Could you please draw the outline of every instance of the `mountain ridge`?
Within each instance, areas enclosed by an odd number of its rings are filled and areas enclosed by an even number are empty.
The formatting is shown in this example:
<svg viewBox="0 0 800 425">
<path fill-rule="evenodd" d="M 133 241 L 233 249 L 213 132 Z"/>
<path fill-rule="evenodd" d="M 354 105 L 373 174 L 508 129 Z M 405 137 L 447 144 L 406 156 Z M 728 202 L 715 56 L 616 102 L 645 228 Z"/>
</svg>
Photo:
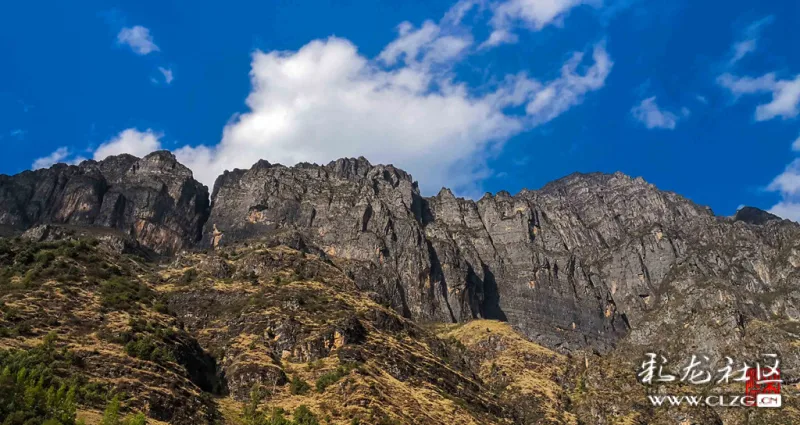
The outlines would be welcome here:
<svg viewBox="0 0 800 425">
<path fill-rule="evenodd" d="M 434 196 L 424 197 L 410 174 L 392 165 L 372 165 L 365 157 L 343 158 L 322 165 L 303 163 L 290 167 L 260 159 L 249 170 L 235 169 L 218 176 L 211 194 L 170 151 L 157 151 L 142 158 L 124 154 L 99 161 L 85 161 L 76 166 L 61 165 L 0 178 L 0 224 L 23 230 L 42 224 L 90 225 L 117 229 L 145 247 L 169 256 L 183 249 L 199 249 L 263 238 L 276 238 L 301 246 L 312 246 L 325 255 L 339 256 L 352 261 L 351 272 L 364 290 L 373 292 L 398 312 L 414 320 L 458 322 L 484 317 L 508 321 L 533 340 L 564 351 L 588 346 L 608 352 L 654 304 L 664 280 L 689 254 L 692 240 L 726 244 L 724 235 L 735 231 L 735 223 L 797 229 L 796 225 L 745 209 L 749 217 L 761 217 L 756 225 L 745 217 L 724 218 L 676 193 L 661 191 L 640 177 L 634 178 L 621 173 L 574 173 L 553 181 L 536 190 L 523 189 L 514 196 L 504 190 L 475 200 L 457 197 L 446 187 Z"/>
<path fill-rule="evenodd" d="M 14 332 L 0 337 L 0 348 L 53 351 L 35 347 L 46 331 L 65 333 L 61 346 L 103 367 L 94 372 L 74 363 L 69 370 L 98 377 L 105 387 L 142 393 L 125 401 L 153 418 L 180 424 L 232 415 L 224 410 L 259 394 L 276 405 L 294 409 L 305 403 L 343 423 L 355 417 L 371 424 L 394 418 L 402 423 L 444 423 L 452 410 L 466 423 L 576 423 L 610 424 L 621 411 L 630 423 L 673 423 L 694 418 L 696 423 L 733 424 L 754 423 L 732 411 L 655 410 L 642 405 L 647 388 L 635 382 L 636 361 L 654 350 L 677 362 L 694 355 L 748 359 L 768 351 L 780 355 L 787 392 L 800 380 L 800 346 L 796 343 L 800 318 L 800 225 L 752 208 L 723 218 L 683 197 L 622 173 L 570 174 L 537 190 L 488 194 L 477 200 L 456 197 L 448 188 L 425 198 L 409 174 L 391 165 L 373 165 L 363 158 L 344 158 L 324 165 L 304 164 L 288 167 L 261 160 L 249 169 L 226 172 L 217 179 L 211 195 L 171 153 L 162 151 L 138 159 L 128 155 L 0 177 L 0 230 L 10 233 L 0 240 L 0 321 Z M 204 394 L 195 416 L 181 414 L 193 394 Z M 170 369 L 170 380 L 151 380 L 148 370 Z M 301 394 L 307 378 L 319 381 L 316 395 Z M 787 398 L 786 423 L 796 417 L 793 401 Z M 121 373 L 136 377 L 121 387 L 113 382 Z M 82 402 L 96 410 L 98 402 L 88 395 Z M 779 423 L 767 411 L 764 423 Z M 344 412 L 331 406 L 349 402 Z M 246 415 L 260 414 L 257 403 Z M 401 401 L 388 395 L 402 392 Z M 332 381 L 336 392 L 325 392 Z"/>
</svg>

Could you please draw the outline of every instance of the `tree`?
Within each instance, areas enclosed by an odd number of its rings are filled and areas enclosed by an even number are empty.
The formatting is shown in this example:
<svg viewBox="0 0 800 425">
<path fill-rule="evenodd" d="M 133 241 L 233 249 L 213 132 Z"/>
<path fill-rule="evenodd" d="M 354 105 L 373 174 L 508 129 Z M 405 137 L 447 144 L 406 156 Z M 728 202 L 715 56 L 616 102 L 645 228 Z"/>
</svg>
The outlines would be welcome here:
<svg viewBox="0 0 800 425">
<path fill-rule="evenodd" d="M 125 422 L 125 425 L 146 425 L 147 422 L 146 417 L 143 413 L 140 412 L 127 418 Z"/>
<path fill-rule="evenodd" d="M 114 396 L 114 398 L 110 401 L 105 410 L 102 418 L 101 425 L 120 425 L 119 413 L 120 407 L 120 403 L 119 396 Z"/>
</svg>

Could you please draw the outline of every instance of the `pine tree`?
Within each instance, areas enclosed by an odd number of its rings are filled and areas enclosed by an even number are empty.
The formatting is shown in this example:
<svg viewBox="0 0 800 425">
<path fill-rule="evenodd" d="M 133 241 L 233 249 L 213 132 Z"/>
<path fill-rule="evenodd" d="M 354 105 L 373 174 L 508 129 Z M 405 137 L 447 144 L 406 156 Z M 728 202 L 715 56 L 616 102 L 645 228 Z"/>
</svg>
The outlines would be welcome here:
<svg viewBox="0 0 800 425">
<path fill-rule="evenodd" d="M 120 403 L 119 396 L 114 396 L 114 397 L 105 409 L 101 423 L 101 425 L 120 425 L 119 414 L 120 407 Z"/>
</svg>

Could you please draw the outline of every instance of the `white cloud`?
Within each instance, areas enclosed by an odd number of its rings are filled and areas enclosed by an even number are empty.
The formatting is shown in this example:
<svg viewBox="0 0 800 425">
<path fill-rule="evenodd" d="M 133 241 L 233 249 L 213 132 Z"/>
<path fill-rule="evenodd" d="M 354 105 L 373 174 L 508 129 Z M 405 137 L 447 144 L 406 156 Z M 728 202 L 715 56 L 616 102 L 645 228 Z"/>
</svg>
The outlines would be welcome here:
<svg viewBox="0 0 800 425">
<path fill-rule="evenodd" d="M 645 99 L 631 109 L 631 113 L 635 119 L 644 124 L 647 129 L 674 129 L 679 118 L 675 113 L 660 109 L 656 102 L 656 97 L 654 96 Z M 687 108 L 683 108 L 681 112 L 683 117 L 688 117 L 690 112 Z"/>
<path fill-rule="evenodd" d="M 734 95 L 738 97 L 744 94 L 751 94 L 770 91 L 774 88 L 776 82 L 774 73 L 769 73 L 757 78 L 747 77 L 736 77 L 728 73 L 724 73 L 717 78 L 717 83 L 726 88 Z"/>
<path fill-rule="evenodd" d="M 748 54 L 756 51 L 760 36 L 761 30 L 763 27 L 769 24 L 774 20 L 774 16 L 768 16 L 749 25 L 745 31 L 742 38 L 731 46 L 732 56 L 729 62 L 729 65 L 734 65 Z"/>
<path fill-rule="evenodd" d="M 457 25 L 465 11 L 459 9 L 463 2 L 457 4 L 442 20 L 439 25 L 429 20 L 424 22 L 420 28 L 416 28 L 410 22 L 404 22 L 397 26 L 398 37 L 384 48 L 377 57 L 384 65 L 393 66 L 401 62 L 410 68 L 427 70 L 436 67 L 446 66 L 464 54 L 473 42 L 472 36 Z M 454 10 L 458 11 L 454 16 Z"/>
<path fill-rule="evenodd" d="M 101 144 L 93 153 L 93 160 L 100 161 L 110 156 L 126 153 L 139 157 L 143 157 L 152 152 L 161 149 L 161 144 L 160 139 L 162 135 L 149 129 L 145 131 L 140 131 L 134 128 L 130 128 L 122 131 L 114 137 L 105 143 Z M 48 155 L 37 159 L 32 164 L 33 169 L 47 168 L 57 163 L 65 163 L 75 165 L 87 159 L 83 157 L 75 155 L 68 147 L 60 147 Z"/>
<path fill-rule="evenodd" d="M 726 73 L 717 78 L 717 83 L 726 88 L 734 95 L 738 97 L 747 94 L 755 94 L 772 93 L 772 98 L 771 102 L 756 106 L 755 118 L 758 122 L 780 117 L 784 119 L 795 118 L 798 114 L 798 104 L 800 104 L 800 73 L 792 80 L 777 80 L 775 73 L 769 73 L 757 78 L 745 77 L 738 77 Z"/>
<path fill-rule="evenodd" d="M 483 43 L 481 47 L 490 47 L 505 43 L 511 43 L 516 42 L 517 38 L 511 31 L 515 25 L 520 23 L 530 29 L 538 31 L 551 24 L 560 25 L 570 10 L 582 4 L 600 4 L 598 0 L 508 0 L 492 5 L 493 15 L 490 22 L 493 30 L 488 40 Z"/>
<path fill-rule="evenodd" d="M 773 179 L 771 183 L 766 187 L 766 191 L 777 192 L 781 195 L 781 200 L 770 209 L 769 212 L 778 216 L 798 222 L 800 222 L 800 158 L 797 158 L 785 168 L 783 172 Z M 792 151 L 800 151 L 800 136 L 792 144 Z"/>
<path fill-rule="evenodd" d="M 785 170 L 772 181 L 766 188 L 769 191 L 780 192 L 782 200 L 768 211 L 781 217 L 800 222 L 800 157 L 788 165 Z"/>
<path fill-rule="evenodd" d="M 70 158 L 72 155 L 68 147 L 60 147 L 50 154 L 44 157 L 38 158 L 33 162 L 32 167 L 33 170 L 44 168 L 48 168 L 57 163 L 65 163 L 73 165 L 81 162 L 86 159 L 78 156 Z"/>
<path fill-rule="evenodd" d="M 777 81 L 772 91 L 772 102 L 757 106 L 756 111 L 756 120 L 761 121 L 768 120 L 777 117 L 781 117 L 784 119 L 793 118 L 798 115 L 798 103 L 800 103 L 800 74 L 793 80 L 783 80 Z"/>
<path fill-rule="evenodd" d="M 184 146 L 174 151 L 179 160 L 194 171 L 196 178 L 210 187 L 224 170 L 251 167 L 259 158 L 289 166 L 301 162 L 326 163 L 337 158 L 364 156 L 374 163 L 394 164 L 411 172 L 420 183 L 424 193 L 434 193 L 445 185 L 466 196 L 480 195 L 480 181 L 493 175 L 487 164 L 488 159 L 497 154 L 507 139 L 557 117 L 582 102 L 587 94 L 603 87 L 613 65 L 603 43 L 595 45 L 590 59 L 582 52 L 573 53 L 553 80 L 541 81 L 525 74 L 487 76 L 490 84 L 474 86 L 458 80 L 453 68 L 475 50 L 471 31 L 460 24 L 469 11 L 486 3 L 482 0 L 460 0 L 439 22 L 427 21 L 418 27 L 406 22 L 398 25 L 398 36 L 373 59 L 361 55 L 350 41 L 336 37 L 312 41 L 295 51 L 253 52 L 250 75 L 252 88 L 246 100 L 248 111 L 233 116 L 223 130 L 220 142 L 215 145 Z M 160 134 L 128 128 L 93 152 L 96 160 L 120 153 L 142 156 L 161 148 Z M 119 39 L 144 54 L 157 50 L 147 29 L 135 27 Z M 545 19 L 556 20 L 566 11 L 558 12 L 547 18 L 538 7 L 533 13 L 542 25 Z M 160 67 L 165 80 L 169 82 L 173 74 Z M 150 44 L 128 43 L 142 38 Z"/>
<path fill-rule="evenodd" d="M 138 157 L 142 157 L 154 151 L 161 149 L 160 139 L 162 135 L 149 129 L 143 132 L 133 128 L 129 128 L 121 132 L 116 136 L 107 142 L 102 144 L 94 151 L 93 158 L 99 161 L 113 155 L 118 155 L 124 153 L 130 154 Z"/>
<path fill-rule="evenodd" d="M 592 57 L 594 64 L 581 74 L 577 71 L 584 59 L 583 53 L 574 53 L 571 58 L 562 66 L 560 78 L 552 81 L 536 92 L 531 101 L 526 107 L 526 111 L 536 124 L 544 123 L 555 118 L 570 108 L 583 102 L 585 94 L 603 87 L 606 79 L 611 70 L 613 64 L 602 43 L 594 47 Z"/>
<path fill-rule="evenodd" d="M 782 218 L 792 220 L 796 222 L 800 222 L 800 202 L 790 202 L 782 201 L 772 207 L 767 211 L 773 214 Z"/>
<path fill-rule="evenodd" d="M 756 51 L 756 40 L 752 39 L 748 39 L 750 40 L 745 40 L 735 43 L 732 48 L 733 52 L 733 56 L 730 61 L 732 64 L 737 62 L 749 53 Z"/>
<path fill-rule="evenodd" d="M 32 167 L 34 169 L 47 168 L 55 164 L 60 162 L 69 156 L 69 151 L 67 147 L 60 147 L 49 155 L 44 157 L 38 158 L 33 162 Z"/>
<path fill-rule="evenodd" d="M 449 186 L 462 193 L 477 194 L 477 181 L 492 174 L 486 164 L 486 155 L 496 149 L 509 137 L 555 117 L 581 102 L 587 92 L 601 88 L 612 64 L 602 45 L 595 46 L 593 55 L 594 63 L 580 73 L 583 56 L 576 53 L 564 66 L 560 77 L 544 84 L 523 75 L 507 77 L 496 91 L 478 96 L 469 85 L 454 82 L 446 67 L 457 59 L 454 50 L 431 47 L 448 35 L 438 25 L 427 23 L 417 30 L 406 24 L 401 25 L 398 38 L 373 61 L 361 56 L 353 44 L 340 38 L 312 41 L 295 52 L 254 52 L 251 70 L 252 90 L 246 101 L 250 111 L 237 116 L 225 127 L 221 142 L 215 146 L 182 147 L 175 152 L 181 162 L 194 169 L 197 179 L 210 186 L 223 170 L 237 168 L 248 168 L 259 158 L 288 165 L 304 161 L 322 163 L 344 156 L 364 156 L 374 163 L 393 163 L 412 173 L 426 193 L 433 193 L 443 186 Z M 525 104 L 527 112 L 515 115 L 507 114 L 503 108 Z"/>
<path fill-rule="evenodd" d="M 162 67 L 158 67 L 159 72 L 160 71 L 164 78 L 164 80 L 167 84 L 171 84 L 171 83 L 174 79 L 173 71 L 170 69 Z"/>
<path fill-rule="evenodd" d="M 768 185 L 767 190 L 779 192 L 785 197 L 791 197 L 800 195 L 800 159 L 796 159 L 787 166 L 783 173 L 778 176 Z"/>
<path fill-rule="evenodd" d="M 517 36 L 506 29 L 494 29 L 490 34 L 489 38 L 478 46 L 482 49 L 497 46 L 503 44 L 510 44 L 518 42 L 518 36 Z"/>
<path fill-rule="evenodd" d="M 117 43 L 127 45 L 136 53 L 140 55 L 146 55 L 152 52 L 160 50 L 158 46 L 155 44 L 148 28 L 136 25 L 138 26 L 124 28 L 117 34 Z"/>
<path fill-rule="evenodd" d="M 13 137 L 19 140 L 25 139 L 24 138 L 27 133 L 27 131 L 22 129 L 14 129 L 9 132 L 9 136 Z"/>
</svg>

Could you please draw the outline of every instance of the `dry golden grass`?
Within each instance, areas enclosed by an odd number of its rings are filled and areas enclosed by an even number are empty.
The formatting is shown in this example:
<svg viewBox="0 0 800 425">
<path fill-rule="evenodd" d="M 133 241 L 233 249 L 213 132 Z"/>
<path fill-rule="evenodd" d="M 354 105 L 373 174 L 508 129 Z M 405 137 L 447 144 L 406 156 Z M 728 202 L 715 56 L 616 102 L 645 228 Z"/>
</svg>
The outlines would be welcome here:
<svg viewBox="0 0 800 425">
<path fill-rule="evenodd" d="M 437 332 L 441 338 L 455 338 L 480 360 L 480 377 L 487 382 L 498 382 L 501 387 L 501 395 L 517 398 L 531 397 L 541 401 L 541 406 L 546 419 L 549 423 L 568 424 L 578 424 L 574 415 L 565 411 L 564 400 L 566 393 L 556 380 L 565 375 L 568 360 L 565 356 L 527 340 L 513 329 L 508 323 L 490 320 L 475 320 L 462 325 L 447 325 L 438 327 Z"/>
</svg>

